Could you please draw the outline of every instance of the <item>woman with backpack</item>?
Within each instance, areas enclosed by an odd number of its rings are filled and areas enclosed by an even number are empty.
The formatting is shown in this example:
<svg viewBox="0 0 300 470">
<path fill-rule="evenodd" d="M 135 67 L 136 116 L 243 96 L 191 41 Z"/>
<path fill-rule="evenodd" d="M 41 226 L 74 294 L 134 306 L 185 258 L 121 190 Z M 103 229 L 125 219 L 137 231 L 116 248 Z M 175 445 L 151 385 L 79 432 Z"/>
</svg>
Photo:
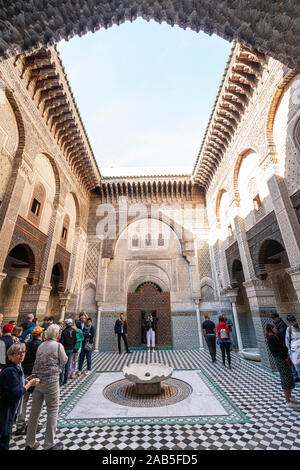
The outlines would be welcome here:
<svg viewBox="0 0 300 470">
<path fill-rule="evenodd" d="M 225 365 L 225 355 L 226 353 L 228 364 L 228 368 L 231 369 L 231 357 L 230 353 L 231 345 L 231 341 L 230 337 L 229 328 L 224 319 L 223 316 L 219 316 L 219 322 L 216 327 L 218 335 L 217 343 L 219 344 L 221 350 L 222 356 L 222 360 L 224 367 Z"/>
</svg>

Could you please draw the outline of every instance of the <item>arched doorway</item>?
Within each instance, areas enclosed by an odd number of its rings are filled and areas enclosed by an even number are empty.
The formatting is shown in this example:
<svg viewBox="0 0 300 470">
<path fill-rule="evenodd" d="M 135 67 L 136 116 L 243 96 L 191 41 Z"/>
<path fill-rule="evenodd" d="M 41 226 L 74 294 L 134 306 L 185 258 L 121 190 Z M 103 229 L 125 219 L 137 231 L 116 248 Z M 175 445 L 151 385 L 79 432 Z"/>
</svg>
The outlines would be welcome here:
<svg viewBox="0 0 300 470">
<path fill-rule="evenodd" d="M 22 299 L 24 286 L 33 284 L 36 281 L 35 276 L 35 258 L 33 252 L 29 246 L 25 244 L 19 244 L 12 249 L 7 256 L 4 266 L 4 271 L 7 275 L 5 279 L 3 280 L 0 291 L 0 310 L 4 315 L 5 320 L 18 320 L 20 304 Z"/>
<path fill-rule="evenodd" d="M 273 289 L 276 302 L 276 306 L 278 313 L 285 314 L 294 313 L 298 313 L 299 309 L 299 305 L 297 295 L 292 282 L 290 275 L 286 272 L 290 265 L 286 250 L 280 242 L 274 239 L 266 239 L 262 244 L 259 253 L 259 276 L 263 279 L 267 279 L 271 284 Z"/>
<path fill-rule="evenodd" d="M 127 312 L 128 334 L 128 343 L 130 347 L 142 348 L 146 346 L 145 322 L 150 314 L 154 316 L 158 319 L 156 335 L 156 346 L 161 347 L 172 347 L 171 311 L 170 306 L 170 293 L 164 293 L 160 287 L 155 282 L 147 281 L 139 285 L 133 293 L 128 293 L 127 300 Z"/>
</svg>

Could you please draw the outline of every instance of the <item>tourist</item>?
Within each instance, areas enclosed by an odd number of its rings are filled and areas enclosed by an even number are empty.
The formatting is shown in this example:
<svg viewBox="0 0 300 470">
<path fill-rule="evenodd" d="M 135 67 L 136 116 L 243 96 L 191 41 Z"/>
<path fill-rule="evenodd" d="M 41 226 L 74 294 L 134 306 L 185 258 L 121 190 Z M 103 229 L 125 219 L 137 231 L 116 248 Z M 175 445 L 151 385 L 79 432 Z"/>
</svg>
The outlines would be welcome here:
<svg viewBox="0 0 300 470">
<path fill-rule="evenodd" d="M 4 314 L 0 313 L 0 339 L 2 335 L 2 327 L 3 319 L 3 315 Z"/>
<path fill-rule="evenodd" d="M 282 388 L 285 396 L 286 404 L 289 408 L 300 410 L 300 402 L 292 397 L 291 396 L 292 390 L 295 386 L 292 373 L 290 368 L 291 362 L 288 353 L 288 348 L 284 345 L 282 343 L 278 336 L 277 329 L 275 325 L 268 323 L 266 326 L 266 340 L 271 353 L 273 357 L 280 375 L 281 383 Z"/>
<path fill-rule="evenodd" d="M 233 330 L 233 324 L 232 320 L 225 315 L 223 313 L 223 317 L 225 322 L 228 326 L 229 330 L 229 335 L 231 339 L 231 343 L 230 348 L 231 352 L 233 349 L 233 337 L 234 339 Z"/>
<path fill-rule="evenodd" d="M 68 358 L 62 345 L 57 342 L 60 330 L 58 325 L 52 325 L 47 329 L 48 335 L 47 340 L 40 345 L 37 350 L 35 364 L 34 362 L 33 372 L 40 379 L 40 383 L 34 390 L 32 396 L 32 405 L 30 415 L 28 422 L 26 438 L 26 446 L 25 450 L 32 450 L 37 448 L 36 437 L 37 425 L 44 401 L 46 402 L 47 412 L 47 419 L 44 446 L 44 450 L 62 450 L 63 446 L 59 443 L 55 444 L 56 427 L 59 407 L 59 377 L 61 367 L 67 362 Z"/>
<path fill-rule="evenodd" d="M 300 379 L 300 329 L 297 321 L 294 315 L 288 315 L 287 319 L 289 323 L 289 327 L 286 330 L 286 334 L 285 343 L 288 349 L 294 370 L 295 370 Z M 295 376 L 294 379 L 295 381 Z"/>
<path fill-rule="evenodd" d="M 203 333 L 203 335 L 206 341 L 211 357 L 213 363 L 216 362 L 216 327 L 214 322 L 210 320 L 210 317 L 207 313 L 205 316 L 205 320 L 202 325 Z"/>
<path fill-rule="evenodd" d="M 115 334 L 118 338 L 118 346 L 119 354 L 121 354 L 121 337 L 123 340 L 125 345 L 126 351 L 126 353 L 130 353 L 128 346 L 127 339 L 127 322 L 125 318 L 124 320 L 124 315 L 125 314 L 121 313 L 120 318 L 116 320 L 115 325 Z"/>
<path fill-rule="evenodd" d="M 23 362 L 25 355 L 25 345 L 22 343 L 15 343 L 8 349 L 7 353 L 10 365 L 0 374 L 0 446 L 0 450 L 9 450 L 10 435 L 12 434 L 12 426 L 22 407 L 22 398 L 29 388 L 39 384 L 39 379 L 35 378 L 25 381 L 24 375 L 21 363 Z"/>
<path fill-rule="evenodd" d="M 47 330 L 53 323 L 54 325 L 54 317 L 47 317 L 47 321 L 43 323 L 45 324 L 45 326 L 42 337 L 42 339 L 44 342 L 47 338 Z M 43 329 L 43 326 L 42 327 Z"/>
<path fill-rule="evenodd" d="M 76 339 L 77 341 L 74 347 L 73 352 L 71 358 L 71 360 L 69 372 L 69 378 L 75 378 L 78 368 L 79 356 L 81 351 L 82 345 L 84 338 L 82 330 L 75 325 L 73 328 L 75 330 L 76 334 Z"/>
<path fill-rule="evenodd" d="M 231 357 L 230 353 L 231 343 L 228 325 L 225 322 L 223 316 L 219 316 L 219 322 L 216 327 L 218 335 L 218 338 L 217 342 L 219 345 L 221 350 L 222 356 L 222 360 L 224 367 L 225 365 L 225 353 L 226 353 L 228 365 L 229 369 L 231 369 Z"/>
<path fill-rule="evenodd" d="M 20 340 L 23 330 L 23 328 L 19 326 L 14 326 L 12 332 L 12 337 L 13 343 L 19 343 L 21 342 L 21 338 Z M 26 339 L 25 340 L 26 342 Z"/>
<path fill-rule="evenodd" d="M 87 361 L 87 373 L 88 375 L 91 371 L 92 363 L 91 359 L 92 357 L 92 351 L 95 333 L 95 329 L 92 325 L 92 319 L 88 318 L 84 327 L 83 332 L 84 339 L 82 345 L 82 347 L 79 358 L 78 375 L 82 372 L 83 365 L 85 357 L 86 357 Z"/>
<path fill-rule="evenodd" d="M 30 341 L 32 340 L 32 336 L 31 334 L 32 330 L 36 327 L 36 323 L 34 321 L 34 315 L 32 314 L 28 314 L 26 318 L 26 321 L 20 324 L 19 326 L 23 328 L 23 331 L 21 337 L 21 341 L 24 342 L 28 334 L 30 334 L 30 337 L 28 341 Z"/>
<path fill-rule="evenodd" d="M 41 326 L 43 329 L 44 330 L 46 330 L 48 326 L 48 318 L 50 318 L 46 316 L 46 318 L 45 316 L 43 322 Z"/>
<path fill-rule="evenodd" d="M 147 341 L 147 346 L 149 352 L 151 346 L 154 353 L 155 347 L 155 335 L 158 319 L 159 318 L 154 317 L 154 319 L 152 315 L 150 315 L 146 323 Z"/>
<path fill-rule="evenodd" d="M 17 325 L 16 321 L 13 320 L 8 323 L 12 325 L 15 327 Z"/>
<path fill-rule="evenodd" d="M 86 313 L 85 312 L 81 312 L 79 315 L 79 319 L 77 320 L 75 320 L 75 324 L 77 327 L 77 328 L 81 329 L 82 332 L 83 330 L 83 329 L 86 324 L 87 319 L 88 317 Z"/>
<path fill-rule="evenodd" d="M 2 361 L 0 365 L 0 369 L 3 370 L 6 366 L 8 363 L 8 359 L 7 352 L 10 347 L 13 343 L 12 333 L 13 327 L 13 325 L 8 324 L 4 325 L 4 326 L 2 330 L 2 337 L 0 338 L 0 342 L 3 342 L 5 345 L 5 357 L 1 358 L 1 361 L 5 358 L 5 362 L 3 362 Z"/>
<path fill-rule="evenodd" d="M 274 313 L 270 315 L 272 316 L 271 317 L 274 323 L 275 323 L 277 334 L 278 339 L 280 340 L 283 345 L 285 345 L 285 337 L 287 326 L 285 322 L 280 318 L 278 313 Z"/>
<path fill-rule="evenodd" d="M 68 359 L 61 372 L 59 381 L 61 386 L 67 384 L 72 354 L 77 341 L 76 332 L 72 326 L 74 320 L 70 319 L 66 319 L 65 322 L 66 328 L 61 332 L 60 342 L 64 347 L 66 355 L 67 355 Z"/>
<path fill-rule="evenodd" d="M 31 342 L 27 342 L 26 347 L 26 354 L 22 365 L 26 380 L 32 375 L 32 371 L 36 357 L 37 349 L 42 343 L 42 335 L 43 331 L 41 327 L 37 326 L 32 332 L 32 336 L 33 338 Z M 22 409 L 20 414 L 17 420 L 17 429 L 15 433 L 17 435 L 25 434 L 26 428 L 25 418 L 28 401 L 33 391 L 33 388 L 29 388 L 26 392 L 23 399 Z M 42 429 L 42 425 L 38 425 L 38 430 Z"/>
</svg>

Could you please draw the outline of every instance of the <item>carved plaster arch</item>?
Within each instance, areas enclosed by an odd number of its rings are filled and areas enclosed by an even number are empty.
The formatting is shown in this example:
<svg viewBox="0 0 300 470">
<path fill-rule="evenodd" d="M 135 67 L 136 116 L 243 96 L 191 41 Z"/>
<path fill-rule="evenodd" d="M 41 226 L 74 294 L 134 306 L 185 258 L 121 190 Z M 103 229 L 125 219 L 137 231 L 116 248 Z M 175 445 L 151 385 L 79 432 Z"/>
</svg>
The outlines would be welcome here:
<svg viewBox="0 0 300 470">
<path fill-rule="evenodd" d="M 185 29 L 189 28 L 195 32 L 203 31 L 210 35 L 214 33 L 229 41 L 236 40 L 251 49 L 256 49 L 263 53 L 270 55 L 283 62 L 293 69 L 300 69 L 298 50 L 297 46 L 300 42 L 298 30 L 290 26 L 296 23 L 299 15 L 297 2 L 288 2 L 281 0 L 275 2 L 255 3 L 244 0 L 237 2 L 226 0 L 219 2 L 215 0 L 181 1 L 170 0 L 158 2 L 147 0 L 142 2 L 135 0 L 119 0 L 112 2 L 101 0 L 92 0 L 88 2 L 52 0 L 45 5 L 44 2 L 34 2 L 34 7 L 29 13 L 27 8 L 28 0 L 19 0 L 18 6 L 8 6 L 4 8 L 4 13 L 5 20 L 2 26 L 0 56 L 7 57 L 20 53 L 29 52 L 44 46 L 52 45 L 62 39 L 68 40 L 75 35 L 81 36 L 90 31 L 94 32 L 101 28 L 108 28 L 115 24 L 119 25 L 128 20 L 132 22 L 139 17 L 148 20 L 152 19 L 160 23 L 165 22 L 172 26 L 177 25 Z M 18 19 L 26 12 L 26 23 Z"/>
<path fill-rule="evenodd" d="M 132 270 L 128 277 L 127 288 L 127 293 L 133 293 L 139 285 L 145 282 L 152 282 L 156 284 L 161 288 L 163 292 L 171 292 L 171 282 L 169 277 L 165 270 L 164 270 L 159 266 L 153 263 L 151 264 L 143 264 L 136 267 Z"/>
<path fill-rule="evenodd" d="M 3 85 L 5 85 L 5 94 L 8 101 L 13 111 L 16 120 L 18 132 L 18 145 L 14 156 L 12 169 L 11 176 L 8 181 L 8 182 L 0 208 L 0 229 L 1 231 L 4 222 L 6 213 L 10 202 L 18 174 L 19 169 L 22 164 L 24 154 L 25 142 L 26 138 L 25 133 L 25 128 L 23 118 L 20 109 L 19 105 L 16 100 L 13 92 L 6 84 L 2 82 Z"/>
<path fill-rule="evenodd" d="M 288 72 L 283 79 L 277 87 L 276 91 L 273 97 L 269 110 L 267 120 L 266 130 L 266 134 L 269 150 L 273 157 L 273 162 L 276 163 L 276 157 L 275 159 L 276 151 L 276 147 L 273 134 L 274 123 L 276 115 L 280 102 L 285 90 L 286 86 L 296 77 L 297 73 L 293 71 Z"/>
<path fill-rule="evenodd" d="M 234 197 L 238 206 L 240 203 L 240 195 L 238 187 L 238 178 L 241 165 L 245 157 L 246 157 L 252 152 L 257 154 L 256 150 L 252 148 L 248 148 L 239 153 L 239 154 L 235 163 L 234 169 L 233 182 Z"/>
<path fill-rule="evenodd" d="M 126 227 L 122 228 L 122 230 L 118 232 L 116 236 L 111 245 L 111 250 L 112 254 L 111 258 L 114 258 L 116 254 L 117 243 L 122 236 L 126 230 L 128 230 L 131 225 L 139 221 L 146 220 L 156 220 L 160 222 L 165 225 L 168 229 L 172 231 L 176 238 L 178 242 L 180 250 L 180 254 L 182 255 L 183 250 L 182 241 L 177 232 L 176 223 L 173 222 L 175 221 L 170 221 L 170 223 L 168 223 L 160 218 L 160 217 L 153 216 L 145 217 L 145 215 L 139 215 L 133 219 L 128 222 L 127 223 Z M 109 240 L 108 240 L 109 243 L 111 241 Z M 107 240 L 103 240 L 105 241 L 107 242 Z"/>
</svg>

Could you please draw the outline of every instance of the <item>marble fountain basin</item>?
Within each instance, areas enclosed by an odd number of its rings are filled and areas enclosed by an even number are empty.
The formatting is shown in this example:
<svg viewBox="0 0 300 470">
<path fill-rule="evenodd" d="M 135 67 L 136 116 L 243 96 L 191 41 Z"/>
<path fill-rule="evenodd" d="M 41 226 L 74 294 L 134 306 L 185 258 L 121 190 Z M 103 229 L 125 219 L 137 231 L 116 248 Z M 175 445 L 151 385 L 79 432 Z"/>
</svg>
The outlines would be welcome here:
<svg viewBox="0 0 300 470">
<path fill-rule="evenodd" d="M 259 349 L 257 348 L 246 348 L 242 350 L 241 353 L 245 359 L 251 360 L 254 361 L 261 361 Z"/>
<path fill-rule="evenodd" d="M 136 387 L 136 393 L 142 395 L 156 395 L 161 393 L 161 382 L 167 379 L 172 375 L 173 371 L 172 367 L 157 363 L 143 364 L 145 363 L 134 363 L 123 368 L 123 373 L 126 379 L 134 383 Z"/>
</svg>

